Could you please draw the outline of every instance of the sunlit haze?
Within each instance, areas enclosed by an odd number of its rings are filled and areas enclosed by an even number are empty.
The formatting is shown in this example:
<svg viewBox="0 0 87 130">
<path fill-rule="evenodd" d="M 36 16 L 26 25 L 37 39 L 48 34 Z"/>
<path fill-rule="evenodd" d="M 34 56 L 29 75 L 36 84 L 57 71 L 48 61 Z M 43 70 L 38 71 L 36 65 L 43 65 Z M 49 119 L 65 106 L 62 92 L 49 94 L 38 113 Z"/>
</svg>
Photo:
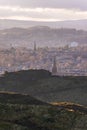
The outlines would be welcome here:
<svg viewBox="0 0 87 130">
<path fill-rule="evenodd" d="M 63 0 L 65 1 L 61 0 L 62 1 L 54 0 L 43 1 L 41 0 L 22 0 L 24 1 L 18 0 L 20 1 L 14 0 L 16 1 L 10 0 L 0 0 L 0 19 L 9 19 L 24 20 L 41 21 L 57 21 L 72 20 L 87 19 L 87 0 Z"/>
</svg>

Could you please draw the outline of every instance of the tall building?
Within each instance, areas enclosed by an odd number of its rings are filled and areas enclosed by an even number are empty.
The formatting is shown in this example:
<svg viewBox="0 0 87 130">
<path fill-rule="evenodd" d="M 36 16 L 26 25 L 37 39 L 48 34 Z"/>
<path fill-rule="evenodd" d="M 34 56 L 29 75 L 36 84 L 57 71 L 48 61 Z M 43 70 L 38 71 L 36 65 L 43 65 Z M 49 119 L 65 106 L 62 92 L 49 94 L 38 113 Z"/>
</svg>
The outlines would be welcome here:
<svg viewBox="0 0 87 130">
<path fill-rule="evenodd" d="M 52 70 L 52 74 L 55 75 L 57 74 L 57 68 L 56 61 L 56 57 L 54 57 Z"/>
<path fill-rule="evenodd" d="M 36 46 L 36 42 L 34 40 L 34 51 L 35 53 L 37 49 Z"/>
</svg>

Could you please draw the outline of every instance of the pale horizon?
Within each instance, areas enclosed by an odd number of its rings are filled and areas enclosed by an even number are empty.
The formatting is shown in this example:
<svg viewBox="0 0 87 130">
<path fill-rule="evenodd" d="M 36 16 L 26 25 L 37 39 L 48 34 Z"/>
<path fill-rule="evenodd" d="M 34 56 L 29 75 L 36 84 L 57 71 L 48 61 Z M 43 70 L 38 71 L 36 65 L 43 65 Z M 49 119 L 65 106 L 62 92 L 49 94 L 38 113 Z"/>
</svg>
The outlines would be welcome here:
<svg viewBox="0 0 87 130">
<path fill-rule="evenodd" d="M 62 1 L 54 0 L 43 1 L 41 0 L 37 0 L 37 2 L 33 0 L 18 1 L 16 0 L 15 1 L 11 0 L 0 0 L 0 19 L 20 20 L 33 21 L 43 21 L 43 22 L 47 21 L 45 22 L 49 21 L 47 22 L 54 21 L 59 21 L 76 20 L 80 20 L 87 19 L 87 1 L 85 0 L 64 0 L 66 1 L 60 0 Z"/>
</svg>

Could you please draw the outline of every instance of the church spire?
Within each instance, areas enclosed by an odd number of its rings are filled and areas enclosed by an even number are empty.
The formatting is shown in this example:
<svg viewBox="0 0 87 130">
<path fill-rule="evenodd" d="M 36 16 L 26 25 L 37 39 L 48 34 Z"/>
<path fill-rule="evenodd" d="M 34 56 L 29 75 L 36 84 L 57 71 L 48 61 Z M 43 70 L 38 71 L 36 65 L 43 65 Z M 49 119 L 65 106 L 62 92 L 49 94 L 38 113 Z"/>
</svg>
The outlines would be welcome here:
<svg viewBox="0 0 87 130">
<path fill-rule="evenodd" d="M 34 40 L 34 53 L 37 49 L 36 46 L 36 42 Z"/>
<path fill-rule="evenodd" d="M 55 75 L 57 74 L 57 70 L 56 61 L 56 57 L 54 57 L 52 70 L 52 74 Z"/>
</svg>

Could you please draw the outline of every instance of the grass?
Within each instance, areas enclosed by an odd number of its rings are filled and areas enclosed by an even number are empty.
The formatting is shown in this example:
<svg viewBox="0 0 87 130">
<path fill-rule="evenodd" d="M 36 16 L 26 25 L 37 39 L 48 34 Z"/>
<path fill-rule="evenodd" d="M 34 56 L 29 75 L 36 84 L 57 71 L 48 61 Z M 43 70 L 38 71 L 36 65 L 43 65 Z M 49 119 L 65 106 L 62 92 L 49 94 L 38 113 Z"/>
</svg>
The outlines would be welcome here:
<svg viewBox="0 0 87 130">
<path fill-rule="evenodd" d="M 13 96 L 17 96 L 17 94 L 12 94 L 8 93 L 9 96 L 5 98 L 2 100 L 4 101 L 0 103 L 0 130 L 6 130 L 4 129 L 11 130 L 44 130 L 73 130 L 78 126 L 79 128 L 79 121 L 83 120 L 83 122 L 81 126 L 80 125 L 81 130 L 85 130 L 87 129 L 87 125 L 86 124 L 87 120 L 87 116 L 84 112 L 76 111 L 68 111 L 70 110 L 66 108 L 68 107 L 60 107 L 61 105 L 61 104 L 58 106 L 48 104 L 44 104 L 44 105 L 38 102 L 38 103 L 39 104 L 34 104 L 34 98 L 33 100 L 33 104 L 29 104 L 29 100 L 28 103 L 25 103 L 21 101 L 21 103 L 18 103 L 16 99 L 14 98 L 14 102 L 12 102 L 11 97 L 13 98 Z M 26 98 L 27 95 L 22 95 L 18 94 L 19 98 L 20 96 L 20 100 L 23 100 L 23 98 L 27 99 Z M 7 95 L 6 94 L 6 93 L 2 93 L 4 97 Z M 29 96 L 28 97 L 28 101 L 30 97 L 30 101 L 32 97 Z M 35 103 L 36 103 L 37 98 L 36 100 L 35 98 Z M 84 128 L 83 125 L 83 123 L 84 124 Z M 8 101 L 9 98 L 9 103 Z M 64 104 L 62 105 L 64 106 Z M 83 129 L 82 128 L 83 126 Z"/>
<path fill-rule="evenodd" d="M 48 72 L 40 70 L 39 72 L 34 70 L 35 71 L 30 70 L 32 71 L 26 71 L 11 73 L 6 72 L 5 76 L 0 78 L 0 126 L 0 130 L 79 130 L 87 130 L 87 99 L 87 86 L 86 88 L 87 82 L 87 77 L 65 77 L 53 76 Z M 33 95 L 34 97 L 30 96 L 28 95 Z M 34 98 L 38 96 L 38 99 Z M 52 102 L 53 103 L 48 103 L 48 102 Z M 38 72 L 38 77 L 37 75 Z"/>
</svg>

